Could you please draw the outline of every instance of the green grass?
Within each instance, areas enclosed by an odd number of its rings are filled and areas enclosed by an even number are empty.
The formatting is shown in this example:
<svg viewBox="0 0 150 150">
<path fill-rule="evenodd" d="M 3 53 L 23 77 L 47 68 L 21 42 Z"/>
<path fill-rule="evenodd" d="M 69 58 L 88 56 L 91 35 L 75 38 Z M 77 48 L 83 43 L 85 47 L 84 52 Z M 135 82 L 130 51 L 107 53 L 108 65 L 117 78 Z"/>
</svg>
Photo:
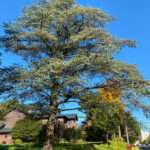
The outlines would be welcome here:
<svg viewBox="0 0 150 150">
<path fill-rule="evenodd" d="M 55 150 L 95 150 L 92 144 L 60 144 L 55 146 Z M 42 148 L 37 147 L 32 144 L 24 144 L 20 145 L 8 145 L 10 146 L 6 145 L 0 145 L 0 150 L 42 150 Z"/>
<path fill-rule="evenodd" d="M 42 150 L 42 149 L 33 145 L 29 144 L 23 144 L 21 145 L 0 145 L 0 150 Z"/>
<path fill-rule="evenodd" d="M 55 149 L 56 150 L 95 150 L 92 144 L 60 144 L 56 146 Z"/>
</svg>

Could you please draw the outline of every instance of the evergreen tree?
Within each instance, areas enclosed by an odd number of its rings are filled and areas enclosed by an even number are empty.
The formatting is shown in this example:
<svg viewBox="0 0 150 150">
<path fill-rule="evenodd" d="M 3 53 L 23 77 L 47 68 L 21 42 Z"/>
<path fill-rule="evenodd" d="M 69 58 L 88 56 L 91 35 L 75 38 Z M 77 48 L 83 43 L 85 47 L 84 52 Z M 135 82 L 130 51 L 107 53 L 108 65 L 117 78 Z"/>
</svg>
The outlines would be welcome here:
<svg viewBox="0 0 150 150">
<path fill-rule="evenodd" d="M 12 136 L 14 140 L 17 140 L 18 139 L 24 142 L 32 142 L 36 143 L 37 141 L 37 143 L 40 141 L 38 141 L 40 137 L 39 137 L 41 130 L 42 126 L 41 128 L 42 125 L 41 122 L 36 120 L 32 120 L 28 118 L 25 119 L 17 122 L 17 123 L 12 130 Z M 41 140 L 40 142 L 42 142 Z"/>
<path fill-rule="evenodd" d="M 5 95 L 6 93 L 8 97 L 9 95 L 9 90 L 10 92 L 13 88 L 14 89 L 16 83 L 18 83 L 17 81 L 17 77 L 18 79 L 20 75 L 20 71 L 19 67 L 15 66 L 11 66 L 9 67 L 1 67 L 0 70 L 0 76 L 1 74 L 0 81 L 0 94 L 4 95 L 2 96 L 7 96 Z"/>
<path fill-rule="evenodd" d="M 19 97 L 24 100 L 43 101 L 47 102 L 50 110 L 48 119 L 46 140 L 44 146 L 44 150 L 52 150 L 54 142 L 54 129 L 56 121 L 56 115 L 63 111 L 72 110 L 76 109 L 81 110 L 81 108 L 62 108 L 63 104 L 74 102 L 79 104 L 86 103 L 85 95 L 91 94 L 95 94 L 97 88 L 105 86 L 105 79 L 112 79 L 113 76 L 116 82 L 122 89 L 126 89 L 131 93 L 136 93 L 141 95 L 141 92 L 145 92 L 145 87 L 147 83 L 142 77 L 133 65 L 128 65 L 114 59 L 114 55 L 120 51 L 124 46 L 135 47 L 135 42 L 128 40 L 124 40 L 114 37 L 104 29 L 106 24 L 114 19 L 110 16 L 105 14 L 101 9 L 89 8 L 77 4 L 72 0 L 41 0 L 36 4 L 31 6 L 23 10 L 23 14 L 13 23 L 4 24 L 5 36 L 1 38 L 3 47 L 23 57 L 28 63 L 28 68 L 21 71 L 21 77 L 16 80 L 20 83 L 15 85 L 12 94 Z M 99 81 L 104 81 L 104 83 L 98 84 L 92 81 L 95 76 L 99 76 Z"/>
</svg>

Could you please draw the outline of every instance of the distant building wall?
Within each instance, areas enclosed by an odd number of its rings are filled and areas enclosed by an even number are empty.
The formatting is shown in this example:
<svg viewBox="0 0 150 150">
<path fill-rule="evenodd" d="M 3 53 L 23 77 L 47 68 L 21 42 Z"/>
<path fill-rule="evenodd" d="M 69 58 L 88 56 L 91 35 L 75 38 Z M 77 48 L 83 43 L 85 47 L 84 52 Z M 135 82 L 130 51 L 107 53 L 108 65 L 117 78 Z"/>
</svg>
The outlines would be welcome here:
<svg viewBox="0 0 150 150">
<path fill-rule="evenodd" d="M 5 134 L 0 134 L 0 144 L 12 144 L 13 143 L 11 134 L 9 134 L 3 133 Z"/>
<path fill-rule="evenodd" d="M 76 121 L 74 120 L 68 120 L 65 124 L 65 128 L 76 128 L 77 124 L 76 126 Z"/>
<path fill-rule="evenodd" d="M 141 140 L 142 142 L 147 139 L 150 135 L 150 132 L 146 131 L 141 131 Z"/>
<path fill-rule="evenodd" d="M 76 128 L 77 126 L 76 120 L 73 119 L 69 120 L 68 120 L 64 118 L 57 118 L 56 122 L 57 120 L 56 125 L 56 126 L 60 126 L 64 128 Z M 46 124 L 47 123 L 47 119 L 42 119 L 42 124 Z"/>
<path fill-rule="evenodd" d="M 6 116 L 4 118 L 4 122 L 7 128 L 13 128 L 15 125 L 17 121 L 23 120 L 26 116 L 23 112 L 21 112 L 18 110 L 14 110 L 6 114 Z"/>
</svg>

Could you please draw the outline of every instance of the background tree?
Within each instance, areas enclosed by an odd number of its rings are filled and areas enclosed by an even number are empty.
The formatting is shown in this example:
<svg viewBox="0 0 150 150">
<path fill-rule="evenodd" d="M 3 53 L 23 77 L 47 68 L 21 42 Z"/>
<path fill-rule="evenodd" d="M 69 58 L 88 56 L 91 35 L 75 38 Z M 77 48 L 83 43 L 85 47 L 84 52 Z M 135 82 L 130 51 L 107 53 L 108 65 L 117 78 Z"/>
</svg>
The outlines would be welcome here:
<svg viewBox="0 0 150 150">
<path fill-rule="evenodd" d="M 12 130 L 12 136 L 14 140 L 18 140 L 18 139 L 24 142 L 30 142 L 37 143 L 42 142 L 38 140 L 40 140 L 40 137 L 39 137 L 42 127 L 41 121 L 34 120 L 32 119 L 27 118 L 25 119 L 17 122 L 17 123 L 13 129 Z"/>
<path fill-rule="evenodd" d="M 126 142 L 127 137 L 125 136 L 127 136 L 126 133 L 125 125 L 127 125 L 128 128 L 129 142 L 134 144 L 135 142 L 135 141 L 139 140 L 139 138 L 141 134 L 141 128 L 140 123 L 135 119 L 137 118 L 135 118 L 128 112 L 126 112 L 125 115 L 126 118 L 123 122 L 121 126 L 122 130 L 122 136 Z"/>
<path fill-rule="evenodd" d="M 129 140 L 132 143 L 139 138 L 140 132 L 140 126 L 139 124 L 133 116 L 128 112 L 126 111 L 129 109 L 127 105 L 122 101 L 122 92 L 118 86 L 116 85 L 118 84 L 113 84 L 113 81 L 107 81 L 107 85 L 106 86 L 99 89 L 99 94 L 95 96 L 91 95 L 92 96 L 87 99 L 89 99 L 88 103 L 86 103 L 82 104 L 82 105 L 86 111 L 87 109 L 87 122 L 86 124 L 87 128 L 88 140 L 107 141 L 112 138 L 112 137 L 117 136 L 120 138 L 124 138 L 126 141 L 127 137 L 127 131 L 129 135 Z M 125 130 L 126 127 L 128 127 L 128 131 Z M 92 133 L 96 133 L 93 136 Z M 90 125 L 87 124 L 90 122 Z"/>
<path fill-rule="evenodd" d="M 10 51 L 22 56 L 28 63 L 28 68 L 21 71 L 21 77 L 18 78 L 19 84 L 16 84 L 11 93 L 15 97 L 19 97 L 19 99 L 28 100 L 32 100 L 33 102 L 41 101 L 45 101 L 50 110 L 47 126 L 46 142 L 45 140 L 44 150 L 52 150 L 54 141 L 54 128 L 56 121 L 56 115 L 64 111 L 77 109 L 81 109 L 80 107 L 76 108 L 63 108 L 64 104 L 74 102 L 79 104 L 88 102 L 84 98 L 83 100 L 84 95 L 95 94 L 96 90 L 92 90 L 100 87 L 105 86 L 105 81 L 114 77 L 114 78 L 122 89 L 126 90 L 126 92 L 142 96 L 141 95 L 145 92 L 145 88 L 147 84 L 137 70 L 135 66 L 126 64 L 123 63 L 114 59 L 115 54 L 119 52 L 124 46 L 135 47 L 135 42 L 128 40 L 124 40 L 114 37 L 104 29 L 105 25 L 109 22 L 113 20 L 112 17 L 106 14 L 101 9 L 90 8 L 84 7 L 77 4 L 72 0 L 41 0 L 36 4 L 31 6 L 23 10 L 23 14 L 13 23 L 8 23 L 4 25 L 5 34 L 1 39 L 3 47 Z M 99 82 L 97 83 L 92 79 L 98 76 Z"/>
<path fill-rule="evenodd" d="M 124 119 L 122 123 L 120 120 L 120 114 L 116 113 L 117 112 L 109 106 L 108 106 L 104 108 L 108 108 L 109 110 L 101 108 L 102 107 L 95 109 L 94 113 L 92 113 L 92 117 L 88 117 L 87 120 L 88 121 L 90 120 L 91 123 L 90 126 L 86 126 L 85 131 L 86 129 L 87 136 L 87 140 L 90 141 L 100 141 L 107 142 L 115 136 L 115 137 L 119 137 L 120 135 L 119 136 L 118 126 L 120 127 L 121 137 L 122 138 L 126 141 L 127 140 L 125 126 L 127 123 L 128 129 L 129 139 L 130 143 L 134 143 L 135 141 L 139 139 L 140 133 L 140 126 L 138 122 L 137 122 L 135 118 L 133 118 L 131 114 L 125 113 L 126 119 L 125 121 Z M 98 109 L 105 110 L 103 111 L 98 111 Z M 93 112 L 94 108 L 92 111 Z"/>
</svg>

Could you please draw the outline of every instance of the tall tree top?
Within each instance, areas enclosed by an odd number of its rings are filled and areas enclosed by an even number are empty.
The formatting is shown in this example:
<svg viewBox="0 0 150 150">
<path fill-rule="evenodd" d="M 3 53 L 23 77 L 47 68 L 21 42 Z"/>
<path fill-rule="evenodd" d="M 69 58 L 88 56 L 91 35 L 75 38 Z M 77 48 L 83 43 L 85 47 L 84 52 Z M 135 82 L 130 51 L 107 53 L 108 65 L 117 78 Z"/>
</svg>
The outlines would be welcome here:
<svg viewBox="0 0 150 150">
<path fill-rule="evenodd" d="M 105 24 L 111 21 L 112 17 L 106 14 L 100 9 L 83 7 L 75 3 L 74 0 L 43 0 L 38 3 L 24 9 L 22 15 L 13 23 L 8 23 L 4 25 L 5 33 L 6 33 L 5 40 L 5 46 L 10 49 L 16 53 L 23 55 L 25 58 L 34 57 L 34 58 L 46 56 L 51 57 L 56 57 L 60 59 L 70 58 L 77 54 L 81 55 L 82 54 L 86 55 L 90 53 L 95 54 L 95 53 L 100 54 L 111 57 L 114 52 L 118 52 L 122 47 L 126 45 L 131 46 L 135 46 L 133 41 L 127 40 L 123 40 L 115 38 L 111 34 L 106 32 L 104 28 Z"/>
<path fill-rule="evenodd" d="M 115 60 L 115 56 L 124 46 L 135 47 L 135 42 L 130 40 L 125 40 L 115 37 L 105 30 L 105 25 L 114 19 L 102 11 L 102 10 L 94 8 L 90 8 L 78 5 L 74 0 L 41 0 L 37 3 L 24 9 L 22 15 L 13 22 L 4 24 L 5 35 L 1 38 L 3 47 L 13 52 L 22 56 L 31 64 L 29 71 L 22 71 L 21 79 L 19 79 L 21 89 L 26 89 L 24 90 L 20 90 L 18 95 L 21 95 L 23 99 L 27 99 L 28 96 L 40 99 L 49 100 L 49 97 L 57 99 L 63 99 L 63 101 L 59 100 L 59 104 L 61 104 L 67 100 L 72 98 L 76 99 L 82 96 L 88 92 L 94 92 L 90 90 L 92 89 L 101 87 L 91 80 L 97 75 L 99 75 L 99 81 L 111 79 L 115 80 L 115 83 L 120 85 L 121 90 L 126 90 L 138 94 L 144 91 L 145 93 L 145 87 L 148 84 L 137 70 L 136 66 L 123 63 L 122 61 Z"/>
</svg>

